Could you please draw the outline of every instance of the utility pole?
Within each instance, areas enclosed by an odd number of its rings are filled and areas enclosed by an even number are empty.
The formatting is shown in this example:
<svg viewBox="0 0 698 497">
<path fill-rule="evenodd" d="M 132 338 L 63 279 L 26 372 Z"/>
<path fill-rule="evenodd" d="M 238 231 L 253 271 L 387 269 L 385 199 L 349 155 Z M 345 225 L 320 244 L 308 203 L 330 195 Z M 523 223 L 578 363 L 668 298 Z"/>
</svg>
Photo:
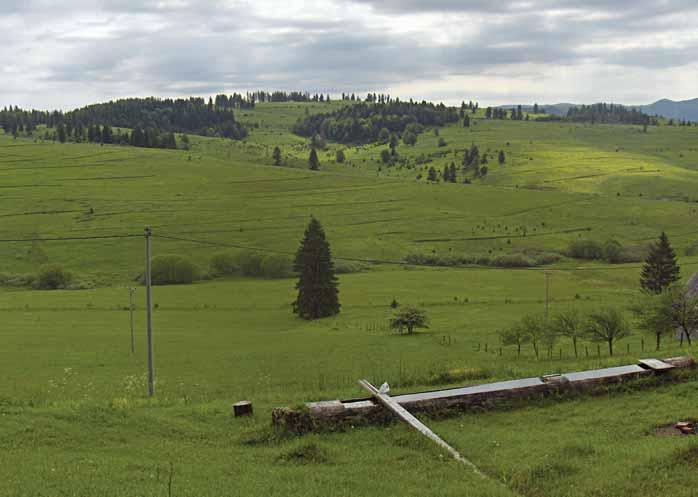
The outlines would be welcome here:
<svg viewBox="0 0 698 497">
<path fill-rule="evenodd" d="M 134 296 L 135 288 L 129 287 L 129 303 L 130 325 L 131 347 L 131 355 L 135 355 L 135 346 L 134 325 L 134 300 L 133 302 Z"/>
<path fill-rule="evenodd" d="M 552 274 L 550 271 L 545 271 L 546 286 L 545 305 L 545 318 L 548 319 L 549 315 L 550 290 L 550 278 Z"/>
<path fill-rule="evenodd" d="M 152 233 L 150 227 L 146 227 L 144 231 L 145 239 L 145 274 L 146 296 L 147 318 L 147 347 L 148 369 L 148 394 L 151 398 L 154 394 L 154 377 L 153 354 L 152 319 L 152 299 L 151 264 L 151 237 Z"/>
</svg>

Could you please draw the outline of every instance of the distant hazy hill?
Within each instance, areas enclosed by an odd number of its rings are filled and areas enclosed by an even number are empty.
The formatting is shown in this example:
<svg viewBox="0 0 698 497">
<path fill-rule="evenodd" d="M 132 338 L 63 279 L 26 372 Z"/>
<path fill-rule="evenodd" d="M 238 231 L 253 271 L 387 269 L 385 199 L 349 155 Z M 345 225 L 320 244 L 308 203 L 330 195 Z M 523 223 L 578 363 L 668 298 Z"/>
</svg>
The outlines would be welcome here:
<svg viewBox="0 0 698 497">
<path fill-rule="evenodd" d="M 630 105 L 625 107 L 636 108 L 649 115 L 657 115 L 669 118 L 680 119 L 684 119 L 692 121 L 698 121 L 698 98 L 694 99 L 681 101 L 674 101 L 667 99 L 663 99 L 648 105 Z M 576 105 L 569 103 L 560 103 L 556 104 L 538 104 L 548 113 L 556 115 L 566 115 L 570 107 Z M 530 111 L 533 107 L 530 105 L 522 105 L 523 110 Z M 505 105 L 500 107 L 509 109 L 517 105 Z"/>
<path fill-rule="evenodd" d="M 698 121 L 698 98 L 693 100 L 675 101 L 663 99 L 649 105 L 639 106 L 639 109 L 647 114 L 664 116 L 668 118 L 683 119 L 694 121 Z"/>
</svg>

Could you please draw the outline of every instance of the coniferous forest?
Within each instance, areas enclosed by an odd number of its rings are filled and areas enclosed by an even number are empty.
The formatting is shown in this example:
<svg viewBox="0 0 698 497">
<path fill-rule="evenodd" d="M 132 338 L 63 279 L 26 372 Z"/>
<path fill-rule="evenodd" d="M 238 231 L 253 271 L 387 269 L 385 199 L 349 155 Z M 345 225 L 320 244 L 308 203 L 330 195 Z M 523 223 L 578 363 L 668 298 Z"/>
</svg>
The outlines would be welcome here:
<svg viewBox="0 0 698 497">
<path fill-rule="evenodd" d="M 341 108 L 332 112 L 312 115 L 298 121 L 292 130 L 295 134 L 306 137 L 311 137 L 317 134 L 327 139 L 343 143 L 367 143 L 379 140 L 379 135 L 383 132 L 402 134 L 407 128 L 416 133 L 420 132 L 424 126 L 440 126 L 459 121 L 459 116 L 456 109 L 447 107 L 443 104 L 404 102 L 397 100 L 380 103 L 359 103 Z"/>
</svg>

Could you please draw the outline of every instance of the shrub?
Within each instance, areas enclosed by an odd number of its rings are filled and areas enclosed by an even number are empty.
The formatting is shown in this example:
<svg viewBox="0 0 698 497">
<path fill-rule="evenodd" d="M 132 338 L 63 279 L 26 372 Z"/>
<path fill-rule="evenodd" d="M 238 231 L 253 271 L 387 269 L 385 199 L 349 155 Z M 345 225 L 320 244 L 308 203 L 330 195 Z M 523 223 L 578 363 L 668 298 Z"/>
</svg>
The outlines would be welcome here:
<svg viewBox="0 0 698 497">
<path fill-rule="evenodd" d="M 407 145 L 413 145 L 417 142 L 417 138 L 416 134 L 410 131 L 407 131 L 403 136 L 403 142 Z"/>
<path fill-rule="evenodd" d="M 151 280 L 153 285 L 182 284 L 189 284 L 198 279 L 199 273 L 197 266 L 187 259 L 183 257 L 175 255 L 166 255 L 153 258 L 151 268 Z"/>
<path fill-rule="evenodd" d="M 323 150 L 326 148 L 326 140 L 319 135 L 320 134 L 315 134 L 311 139 L 311 147 L 316 149 Z"/>
<path fill-rule="evenodd" d="M 447 144 L 446 140 L 442 137 L 440 137 L 438 141 L 438 147 L 445 147 Z"/>
<path fill-rule="evenodd" d="M 262 256 L 258 253 L 246 250 L 238 253 L 238 264 L 241 276 L 262 276 Z"/>
<path fill-rule="evenodd" d="M 210 271 L 213 276 L 233 275 L 238 273 L 239 269 L 238 261 L 235 255 L 230 253 L 220 253 L 215 255 L 211 258 L 210 265 Z"/>
<path fill-rule="evenodd" d="M 510 254 L 506 255 L 501 255 L 494 258 L 490 263 L 492 265 L 498 267 L 530 267 L 534 265 L 534 262 L 533 262 L 525 256 L 521 254 Z"/>
<path fill-rule="evenodd" d="M 692 244 L 687 247 L 686 248 L 684 252 L 686 256 L 693 256 L 698 255 L 698 242 L 693 242 Z"/>
<path fill-rule="evenodd" d="M 534 265 L 539 266 L 552 264 L 560 261 L 562 257 L 558 253 L 548 252 L 541 252 L 533 255 L 533 261 Z"/>
<path fill-rule="evenodd" d="M 335 154 L 336 162 L 339 163 L 344 163 L 346 158 L 345 155 L 344 151 L 340 149 L 336 151 L 336 156 Z"/>
<path fill-rule="evenodd" d="M 37 280 L 37 275 L 33 274 L 22 274 L 2 273 L 0 276 L 0 285 L 4 286 L 15 287 L 38 287 Z"/>
<path fill-rule="evenodd" d="M 386 164 L 390 162 L 392 157 L 390 151 L 387 149 L 385 149 L 381 151 L 380 156 L 381 161 Z"/>
<path fill-rule="evenodd" d="M 619 263 L 623 261 L 624 252 L 621 244 L 615 240 L 609 240 L 604 243 L 603 249 L 603 258 L 610 263 Z"/>
<path fill-rule="evenodd" d="M 41 268 L 38 275 L 37 286 L 40 289 L 59 289 L 66 288 L 72 278 L 71 274 L 65 270 L 61 265 L 48 265 Z"/>
<path fill-rule="evenodd" d="M 289 278 L 292 274 L 292 265 L 290 260 L 288 257 L 281 255 L 270 255 L 263 258 L 260 265 L 261 274 L 266 278 L 276 279 Z"/>
<path fill-rule="evenodd" d="M 361 272 L 369 269 L 369 265 L 365 263 L 352 261 L 340 260 L 335 260 L 335 274 L 345 274 Z"/>
<path fill-rule="evenodd" d="M 575 240 L 570 243 L 567 251 L 567 255 L 572 258 L 592 260 L 598 260 L 603 259 L 604 255 L 603 247 L 597 242 L 590 240 Z"/>
</svg>

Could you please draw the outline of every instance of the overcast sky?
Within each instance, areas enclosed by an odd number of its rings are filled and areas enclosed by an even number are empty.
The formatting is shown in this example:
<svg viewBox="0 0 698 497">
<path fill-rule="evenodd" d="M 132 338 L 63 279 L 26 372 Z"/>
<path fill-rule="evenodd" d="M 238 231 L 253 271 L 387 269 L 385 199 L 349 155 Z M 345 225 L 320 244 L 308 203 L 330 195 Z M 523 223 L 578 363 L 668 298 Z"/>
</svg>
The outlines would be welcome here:
<svg viewBox="0 0 698 497">
<path fill-rule="evenodd" d="M 649 103 L 660 98 L 685 99 L 698 97 L 698 2 L 694 0 L 433 0 L 278 1 L 154 0 L 0 0 L 0 104 L 42 108 L 68 108 L 125 96 L 185 96 L 260 89 L 308 90 L 333 93 L 374 91 L 451 103 L 474 98 L 486 105 L 517 103 L 593 102 L 602 100 L 630 104 Z"/>
</svg>

